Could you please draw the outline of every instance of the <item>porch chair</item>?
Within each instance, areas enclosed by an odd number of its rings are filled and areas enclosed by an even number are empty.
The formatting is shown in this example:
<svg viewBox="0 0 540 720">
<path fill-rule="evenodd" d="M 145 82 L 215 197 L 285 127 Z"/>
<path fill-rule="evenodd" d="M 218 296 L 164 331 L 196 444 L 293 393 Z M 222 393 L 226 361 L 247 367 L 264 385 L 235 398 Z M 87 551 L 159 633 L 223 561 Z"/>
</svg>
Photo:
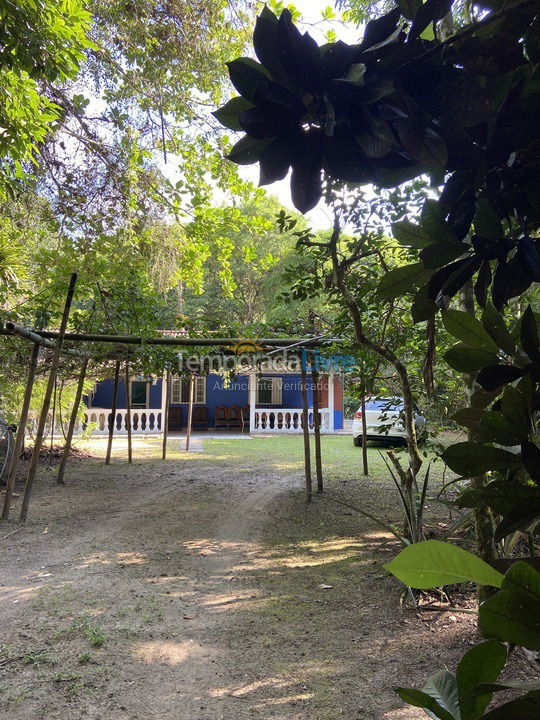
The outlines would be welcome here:
<svg viewBox="0 0 540 720">
<path fill-rule="evenodd" d="M 192 430 L 208 430 L 209 423 L 208 406 L 197 406 L 193 407 L 192 416 Z"/>
<path fill-rule="evenodd" d="M 229 423 L 228 427 L 232 430 L 242 430 L 242 411 L 240 407 L 234 405 L 229 408 Z"/>
<path fill-rule="evenodd" d="M 215 410 L 215 418 L 214 425 L 216 429 L 225 428 L 226 430 L 229 426 L 229 408 L 222 406 L 218 406 Z"/>
</svg>

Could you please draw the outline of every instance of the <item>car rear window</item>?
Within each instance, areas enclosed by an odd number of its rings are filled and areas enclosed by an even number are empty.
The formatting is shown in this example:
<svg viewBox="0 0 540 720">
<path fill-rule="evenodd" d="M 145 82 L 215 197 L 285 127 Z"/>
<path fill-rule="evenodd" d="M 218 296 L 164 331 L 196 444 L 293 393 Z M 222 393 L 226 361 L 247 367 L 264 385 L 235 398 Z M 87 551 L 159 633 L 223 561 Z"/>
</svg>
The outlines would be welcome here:
<svg viewBox="0 0 540 720">
<path fill-rule="evenodd" d="M 389 399 L 379 399 L 377 400 L 370 400 L 366 402 L 366 410 L 373 410 L 386 411 L 396 409 L 402 409 L 403 405 L 401 402 Z"/>
</svg>

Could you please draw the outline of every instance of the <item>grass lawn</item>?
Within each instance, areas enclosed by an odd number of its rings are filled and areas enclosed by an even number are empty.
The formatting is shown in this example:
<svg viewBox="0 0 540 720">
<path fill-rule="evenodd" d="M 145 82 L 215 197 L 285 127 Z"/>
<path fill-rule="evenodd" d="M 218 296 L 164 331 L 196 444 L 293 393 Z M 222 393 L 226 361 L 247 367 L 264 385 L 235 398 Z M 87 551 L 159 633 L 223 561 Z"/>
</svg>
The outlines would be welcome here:
<svg viewBox="0 0 540 720">
<path fill-rule="evenodd" d="M 270 437 L 255 437 L 250 440 L 220 439 L 203 439 L 204 455 L 225 461 L 232 462 L 240 468 L 250 465 L 263 463 L 280 471 L 287 470 L 294 472 L 302 471 L 304 462 L 303 447 L 303 439 L 301 435 L 283 435 Z M 358 480 L 362 478 L 362 449 L 354 446 L 351 437 L 347 435 L 322 435 L 321 442 L 324 477 L 330 480 Z M 389 472 L 383 459 L 389 449 L 393 449 L 405 465 L 407 461 L 406 449 L 401 446 L 396 447 L 383 443 L 373 443 L 368 446 L 368 460 L 370 476 L 379 479 L 391 480 Z M 421 449 L 427 461 L 432 460 L 431 476 L 433 481 L 441 480 L 444 470 L 443 462 L 438 460 L 432 450 L 426 446 Z M 311 437 L 312 468 L 315 466 L 314 451 L 314 441 Z"/>
</svg>

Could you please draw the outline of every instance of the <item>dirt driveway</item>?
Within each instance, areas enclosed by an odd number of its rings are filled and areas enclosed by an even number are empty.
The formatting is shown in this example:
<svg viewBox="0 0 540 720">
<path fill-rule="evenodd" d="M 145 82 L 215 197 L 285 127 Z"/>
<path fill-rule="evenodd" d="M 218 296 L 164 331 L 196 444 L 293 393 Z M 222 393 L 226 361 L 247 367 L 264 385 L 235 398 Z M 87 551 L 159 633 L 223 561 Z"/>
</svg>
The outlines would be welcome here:
<svg viewBox="0 0 540 720">
<path fill-rule="evenodd" d="M 13 720 L 74 719 L 125 720 L 238 720 L 275 718 L 280 720 L 397 719 L 426 717 L 398 700 L 392 689 L 393 685 L 419 685 L 431 671 L 454 663 L 471 640 L 471 616 L 433 613 L 426 620 L 399 606 L 399 585 L 380 567 L 397 549 L 374 525 L 322 499 L 307 508 L 303 501 L 301 471 L 238 463 L 201 453 L 173 453 L 167 463 L 152 459 L 150 452 L 131 467 L 116 459 L 107 470 L 96 458 L 69 467 L 67 488 L 54 485 L 54 472 L 42 470 L 27 526 L 19 529 L 15 523 L 0 526 L 0 714 Z M 388 498 L 389 488 L 374 480 L 362 480 L 362 485 L 349 483 L 339 491 Z"/>
</svg>

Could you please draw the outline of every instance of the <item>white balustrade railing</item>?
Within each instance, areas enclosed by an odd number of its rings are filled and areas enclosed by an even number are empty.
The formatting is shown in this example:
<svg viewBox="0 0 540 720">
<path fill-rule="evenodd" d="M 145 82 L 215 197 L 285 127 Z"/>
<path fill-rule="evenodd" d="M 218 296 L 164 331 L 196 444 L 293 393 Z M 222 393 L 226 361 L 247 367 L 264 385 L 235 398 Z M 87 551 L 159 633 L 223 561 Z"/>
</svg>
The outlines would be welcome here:
<svg viewBox="0 0 540 720">
<path fill-rule="evenodd" d="M 293 409 L 265 409 L 255 408 L 254 421 L 252 427 L 252 432 L 277 433 L 301 433 L 303 430 L 302 417 L 302 410 L 297 408 Z M 332 432 L 331 412 L 328 408 L 319 410 L 320 418 L 320 432 Z M 314 414 L 312 409 L 308 410 L 308 424 L 310 433 L 314 431 Z"/>
<path fill-rule="evenodd" d="M 131 425 L 133 434 L 158 434 L 162 432 L 162 423 L 163 411 L 160 409 L 131 409 Z M 109 431 L 109 421 L 111 414 L 111 409 L 97 408 L 87 408 L 85 415 L 85 419 L 84 426 L 90 426 L 91 434 L 102 435 L 107 435 Z M 115 421 L 114 433 L 120 435 L 127 434 L 126 409 L 117 409 L 116 414 Z M 83 428 L 80 425 L 75 432 L 81 432 Z"/>
</svg>

